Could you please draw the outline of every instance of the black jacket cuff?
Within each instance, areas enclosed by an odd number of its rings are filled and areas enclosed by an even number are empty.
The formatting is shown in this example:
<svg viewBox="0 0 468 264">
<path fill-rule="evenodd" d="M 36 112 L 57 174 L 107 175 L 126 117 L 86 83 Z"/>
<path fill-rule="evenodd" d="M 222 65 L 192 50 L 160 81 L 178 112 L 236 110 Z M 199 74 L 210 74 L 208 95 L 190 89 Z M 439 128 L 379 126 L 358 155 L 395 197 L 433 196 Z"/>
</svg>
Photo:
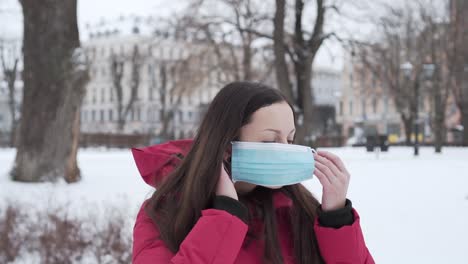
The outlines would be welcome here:
<svg viewBox="0 0 468 264">
<path fill-rule="evenodd" d="M 213 204 L 213 208 L 216 209 L 224 210 L 233 215 L 236 216 L 246 223 L 248 215 L 248 211 L 247 207 L 237 200 L 227 196 L 215 196 Z"/>
<path fill-rule="evenodd" d="M 318 209 L 318 221 L 321 226 L 326 227 L 339 228 L 346 225 L 352 225 L 354 221 L 354 217 L 352 209 L 352 204 L 350 200 L 346 199 L 345 207 L 340 209 L 329 211 L 324 212 L 320 206 Z"/>
</svg>

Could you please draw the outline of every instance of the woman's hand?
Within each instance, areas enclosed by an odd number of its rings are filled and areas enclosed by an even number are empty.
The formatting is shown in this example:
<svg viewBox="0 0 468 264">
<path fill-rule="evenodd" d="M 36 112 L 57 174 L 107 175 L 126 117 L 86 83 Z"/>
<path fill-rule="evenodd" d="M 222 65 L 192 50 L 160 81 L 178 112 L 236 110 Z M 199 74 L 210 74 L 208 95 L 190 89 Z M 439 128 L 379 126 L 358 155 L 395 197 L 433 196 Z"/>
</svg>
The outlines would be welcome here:
<svg viewBox="0 0 468 264">
<path fill-rule="evenodd" d="M 230 197 L 234 199 L 238 200 L 238 196 L 236 190 L 232 181 L 229 176 L 224 167 L 224 164 L 222 164 L 219 179 L 217 185 L 216 191 L 216 195 L 221 195 Z"/>
<path fill-rule="evenodd" d="M 322 211 L 329 211 L 339 209 L 344 207 L 346 202 L 346 197 L 350 179 L 350 175 L 339 157 L 327 151 L 318 151 L 318 153 L 314 154 L 315 162 L 315 168 L 314 175 L 316 175 L 323 187 L 322 202 Z"/>
</svg>

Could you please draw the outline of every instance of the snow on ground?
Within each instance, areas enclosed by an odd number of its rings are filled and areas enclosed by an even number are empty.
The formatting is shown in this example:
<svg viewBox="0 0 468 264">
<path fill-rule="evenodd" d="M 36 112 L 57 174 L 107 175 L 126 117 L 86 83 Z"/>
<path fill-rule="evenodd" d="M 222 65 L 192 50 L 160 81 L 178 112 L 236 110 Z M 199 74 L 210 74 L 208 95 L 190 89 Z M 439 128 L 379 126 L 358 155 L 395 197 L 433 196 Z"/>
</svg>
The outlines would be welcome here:
<svg viewBox="0 0 468 264">
<path fill-rule="evenodd" d="M 419 157 L 413 157 L 411 148 L 403 147 L 392 147 L 388 153 L 383 153 L 377 158 L 375 154 L 365 152 L 365 148 L 352 148 L 326 149 L 342 157 L 351 174 L 351 182 L 348 195 L 361 217 L 361 223 L 368 247 L 377 263 L 468 263 L 468 148 L 445 148 L 442 154 L 435 154 L 432 148 L 422 148 Z M 60 206 L 66 206 L 70 212 L 78 215 L 87 215 L 89 210 L 99 210 L 111 206 L 121 207 L 133 219 L 142 201 L 150 195 L 152 191 L 140 178 L 130 151 L 126 150 L 86 149 L 79 151 L 79 163 L 84 179 L 78 184 L 68 185 L 64 183 L 52 184 L 28 184 L 11 182 L 8 176 L 15 154 L 14 149 L 0 149 L 0 208 L 10 200 L 32 205 L 40 210 Z M 321 186 L 316 178 L 304 183 L 320 200 Z"/>
</svg>

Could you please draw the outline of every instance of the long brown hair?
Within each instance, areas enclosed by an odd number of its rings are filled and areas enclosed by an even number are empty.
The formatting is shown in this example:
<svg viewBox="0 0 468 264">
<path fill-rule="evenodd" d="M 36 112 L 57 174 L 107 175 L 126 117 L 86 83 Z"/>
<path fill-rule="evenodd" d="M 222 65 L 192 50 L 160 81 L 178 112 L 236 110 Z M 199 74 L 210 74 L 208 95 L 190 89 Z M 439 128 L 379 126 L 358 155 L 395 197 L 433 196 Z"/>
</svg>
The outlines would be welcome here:
<svg viewBox="0 0 468 264">
<path fill-rule="evenodd" d="M 234 82 L 224 87 L 213 100 L 203 120 L 189 152 L 183 159 L 180 164 L 166 179 L 154 193 L 147 204 L 145 211 L 152 219 L 159 229 L 160 237 L 172 252 L 177 252 L 182 242 L 201 216 L 201 211 L 211 207 L 225 153 L 229 148 L 232 141 L 238 140 L 241 127 L 249 123 L 254 112 L 263 107 L 282 102 L 287 102 L 286 98 L 277 90 L 259 83 L 247 82 Z M 289 220 L 291 224 L 296 262 L 301 264 L 318 263 L 323 263 L 318 248 L 313 227 L 317 209 L 319 203 L 306 188 L 299 184 L 283 187 L 279 190 L 292 199 L 293 205 L 289 213 Z M 263 225 L 263 231 L 261 235 L 265 242 L 264 258 L 265 262 L 277 264 L 283 263 L 277 231 L 277 226 L 275 210 L 273 203 L 273 190 L 258 187 L 245 197 L 240 197 L 241 202 L 253 204 L 262 217 Z"/>
</svg>

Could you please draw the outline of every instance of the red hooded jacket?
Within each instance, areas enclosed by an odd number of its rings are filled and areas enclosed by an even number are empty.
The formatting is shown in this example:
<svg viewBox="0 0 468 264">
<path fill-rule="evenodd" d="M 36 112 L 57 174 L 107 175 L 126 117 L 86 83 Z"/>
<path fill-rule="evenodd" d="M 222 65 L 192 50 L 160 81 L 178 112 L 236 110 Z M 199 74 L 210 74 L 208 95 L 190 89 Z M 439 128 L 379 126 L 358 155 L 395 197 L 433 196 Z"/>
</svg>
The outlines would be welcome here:
<svg viewBox="0 0 468 264">
<path fill-rule="evenodd" d="M 174 254 L 166 246 L 162 240 L 158 239 L 159 232 L 157 227 L 143 209 L 146 201 L 138 213 L 134 228 L 133 241 L 133 264 L 164 264 L 168 263 L 179 264 L 203 263 L 224 264 L 234 263 L 239 264 L 262 263 L 263 251 L 263 244 L 260 239 L 252 243 L 243 243 L 249 228 L 242 220 L 224 210 L 212 209 L 203 210 L 201 217 L 182 243 L 178 252 Z M 338 228 L 322 227 L 316 218 L 313 224 L 321 255 L 326 263 L 356 263 L 371 264 L 375 263 L 365 244 L 357 212 L 353 208 L 354 220 L 352 224 Z M 185 156 L 191 146 L 192 140 L 179 140 L 143 148 L 133 148 L 132 152 L 138 169 L 145 182 L 156 188 L 161 181 L 177 164 L 180 159 L 176 156 L 179 153 Z M 274 201 L 279 229 L 279 239 L 284 263 L 291 264 L 295 263 L 290 228 L 286 221 L 283 208 L 291 207 L 291 200 L 285 195 L 279 193 L 274 197 Z"/>
</svg>

